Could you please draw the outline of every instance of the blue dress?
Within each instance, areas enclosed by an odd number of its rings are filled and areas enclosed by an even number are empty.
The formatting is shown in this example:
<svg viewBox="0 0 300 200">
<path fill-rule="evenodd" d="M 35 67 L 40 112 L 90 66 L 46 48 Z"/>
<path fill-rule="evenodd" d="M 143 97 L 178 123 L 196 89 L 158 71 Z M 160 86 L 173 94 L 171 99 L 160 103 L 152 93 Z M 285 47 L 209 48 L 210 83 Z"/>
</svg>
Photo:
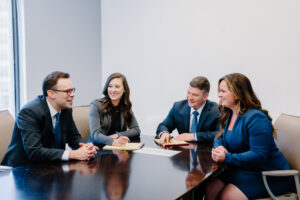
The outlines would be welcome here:
<svg viewBox="0 0 300 200">
<path fill-rule="evenodd" d="M 290 169 L 290 168 L 285 158 L 276 145 L 272 135 L 272 125 L 269 119 L 262 111 L 255 109 L 250 109 L 237 118 L 231 131 L 228 130 L 228 125 L 230 120 L 227 120 L 223 135 L 218 140 L 217 136 L 214 141 L 214 148 L 221 145 L 225 147 L 228 151 L 225 155 L 225 163 L 227 170 L 219 178 L 226 183 L 230 183 L 238 187 L 249 199 L 267 197 L 268 195 L 263 182 L 261 171 Z M 267 179 L 272 192 L 276 195 L 282 194 L 292 190 L 291 179 L 284 177 L 271 177 Z M 230 115 L 228 119 L 232 118 Z"/>
</svg>

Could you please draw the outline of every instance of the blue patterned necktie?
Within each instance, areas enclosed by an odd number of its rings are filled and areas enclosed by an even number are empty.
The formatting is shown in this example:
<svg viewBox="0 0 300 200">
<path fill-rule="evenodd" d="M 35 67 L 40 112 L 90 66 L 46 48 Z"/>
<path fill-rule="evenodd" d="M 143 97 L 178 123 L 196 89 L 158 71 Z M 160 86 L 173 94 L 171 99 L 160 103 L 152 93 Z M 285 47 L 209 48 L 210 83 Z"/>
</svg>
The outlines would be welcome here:
<svg viewBox="0 0 300 200">
<path fill-rule="evenodd" d="M 194 111 L 193 114 L 195 116 L 193 116 L 191 128 L 190 133 L 196 133 L 197 129 L 197 116 L 199 115 L 198 111 Z"/>
<path fill-rule="evenodd" d="M 56 121 L 54 131 L 55 143 L 55 147 L 57 148 L 61 148 L 61 131 L 60 118 L 60 114 L 59 112 L 55 115 Z"/>
</svg>

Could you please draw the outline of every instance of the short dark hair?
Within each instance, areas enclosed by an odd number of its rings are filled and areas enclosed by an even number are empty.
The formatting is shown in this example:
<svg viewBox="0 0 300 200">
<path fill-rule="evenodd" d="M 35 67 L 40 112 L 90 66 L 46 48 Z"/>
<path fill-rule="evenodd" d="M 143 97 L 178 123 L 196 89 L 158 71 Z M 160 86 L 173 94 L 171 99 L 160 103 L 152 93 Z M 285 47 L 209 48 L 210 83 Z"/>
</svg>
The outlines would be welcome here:
<svg viewBox="0 0 300 200">
<path fill-rule="evenodd" d="M 198 76 L 194 78 L 190 81 L 190 86 L 192 87 L 196 87 L 200 89 L 200 90 L 204 90 L 207 93 L 209 93 L 210 89 L 210 84 L 207 78 L 202 76 Z"/>
<path fill-rule="evenodd" d="M 71 76 L 67 73 L 58 71 L 55 71 L 46 76 L 43 82 L 42 88 L 43 92 L 43 95 L 46 96 L 47 96 L 47 91 L 53 89 L 54 89 L 55 85 L 56 85 L 58 80 L 62 78 L 66 78 L 66 79 L 70 77 Z"/>
</svg>

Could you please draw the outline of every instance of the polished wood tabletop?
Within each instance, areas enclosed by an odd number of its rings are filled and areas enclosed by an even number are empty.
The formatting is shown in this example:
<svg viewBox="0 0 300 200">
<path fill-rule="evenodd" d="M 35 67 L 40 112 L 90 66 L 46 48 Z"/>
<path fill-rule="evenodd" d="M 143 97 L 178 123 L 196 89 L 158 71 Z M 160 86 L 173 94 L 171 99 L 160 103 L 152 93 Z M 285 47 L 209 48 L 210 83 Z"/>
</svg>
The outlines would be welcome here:
<svg viewBox="0 0 300 200">
<path fill-rule="evenodd" d="M 33 163 L 29 165 L 18 167 L 6 172 L 0 172 L 0 191 L 1 199 L 79 199 L 83 200 L 100 199 L 108 199 L 112 200 L 123 199 L 175 199 L 189 196 L 194 189 L 203 183 L 206 179 L 220 170 L 214 163 L 211 158 L 211 151 L 212 145 L 208 144 L 202 144 L 192 143 L 187 146 L 182 146 L 170 147 L 167 149 L 177 150 L 181 152 L 171 157 L 162 156 L 123 151 L 111 151 L 99 150 L 95 159 L 88 161 L 55 162 L 39 163 Z M 158 148 L 162 148 L 153 142 L 153 138 L 149 136 L 141 136 L 141 141 L 145 147 Z"/>
</svg>

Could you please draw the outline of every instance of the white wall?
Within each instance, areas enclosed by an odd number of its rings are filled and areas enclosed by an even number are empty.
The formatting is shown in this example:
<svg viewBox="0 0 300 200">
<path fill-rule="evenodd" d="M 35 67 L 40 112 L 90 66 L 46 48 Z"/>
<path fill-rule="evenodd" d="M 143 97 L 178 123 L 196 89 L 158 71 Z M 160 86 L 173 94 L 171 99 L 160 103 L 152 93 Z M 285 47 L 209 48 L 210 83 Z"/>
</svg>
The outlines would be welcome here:
<svg viewBox="0 0 300 200">
<path fill-rule="evenodd" d="M 153 135 L 159 122 L 165 118 L 174 101 L 184 99 L 190 79 L 199 75 L 205 75 L 211 82 L 210 100 L 217 101 L 217 82 L 219 78 L 228 73 L 237 72 L 243 73 L 249 77 L 258 96 L 262 102 L 263 107 L 269 110 L 272 117 L 276 119 L 281 112 L 300 116 L 299 99 L 300 95 L 298 82 L 300 61 L 300 1 L 294 0 L 283 1 L 279 0 L 213 0 L 209 1 L 189 0 L 102 0 L 101 10 L 102 14 L 102 84 L 110 73 L 119 71 L 126 75 L 131 89 L 131 99 L 133 103 L 133 108 L 141 128 L 143 134 Z"/>
<path fill-rule="evenodd" d="M 76 90 L 74 105 L 88 105 L 92 100 L 100 95 L 101 87 L 101 4 L 100 0 L 27 0 L 23 2 L 24 27 L 25 39 L 25 63 L 26 83 L 27 97 L 24 103 L 31 100 L 42 93 L 42 82 L 45 76 L 53 71 L 58 70 L 70 73 L 74 85 Z"/>
</svg>

